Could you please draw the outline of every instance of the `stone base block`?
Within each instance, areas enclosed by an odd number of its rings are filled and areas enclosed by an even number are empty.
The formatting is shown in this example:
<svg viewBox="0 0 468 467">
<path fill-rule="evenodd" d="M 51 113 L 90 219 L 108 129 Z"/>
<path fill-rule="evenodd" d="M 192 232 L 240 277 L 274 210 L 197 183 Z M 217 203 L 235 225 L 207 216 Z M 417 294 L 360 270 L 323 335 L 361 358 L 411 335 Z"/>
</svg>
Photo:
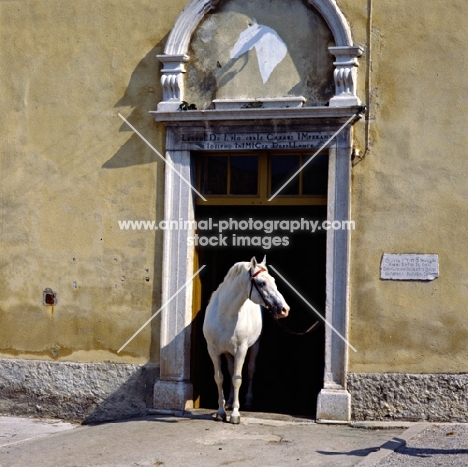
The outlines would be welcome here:
<svg viewBox="0 0 468 467">
<path fill-rule="evenodd" d="M 348 107 L 352 106 L 361 105 L 361 101 L 355 96 L 351 94 L 347 95 L 344 95 L 336 96 L 330 99 L 329 104 L 330 107 Z"/>
<path fill-rule="evenodd" d="M 351 415 L 351 396 L 346 390 L 330 389 L 322 389 L 318 396 L 317 405 L 317 421 L 322 422 L 349 422 Z"/>
<path fill-rule="evenodd" d="M 180 411 L 194 408 L 193 407 L 193 387 L 191 383 L 186 381 L 177 381 L 157 380 L 154 387 L 153 405 L 154 409 L 171 410 Z"/>
<path fill-rule="evenodd" d="M 0 359 L 0 414 L 58 418 L 88 423 L 100 422 L 145 415 L 152 400 L 152 390 L 154 382 L 159 375 L 159 366 L 153 365 L 120 364 L 110 362 L 96 363 L 64 362 L 12 359 Z"/>
<path fill-rule="evenodd" d="M 348 389 L 352 395 L 352 419 L 357 421 L 378 420 L 394 420 L 438 422 L 468 422 L 468 374 L 464 373 L 456 374 L 445 374 L 441 373 L 433 374 L 373 373 L 348 373 Z"/>
<path fill-rule="evenodd" d="M 157 109 L 160 112 L 175 112 L 180 110 L 180 105 L 183 103 L 180 101 L 163 101 L 158 104 Z"/>
</svg>

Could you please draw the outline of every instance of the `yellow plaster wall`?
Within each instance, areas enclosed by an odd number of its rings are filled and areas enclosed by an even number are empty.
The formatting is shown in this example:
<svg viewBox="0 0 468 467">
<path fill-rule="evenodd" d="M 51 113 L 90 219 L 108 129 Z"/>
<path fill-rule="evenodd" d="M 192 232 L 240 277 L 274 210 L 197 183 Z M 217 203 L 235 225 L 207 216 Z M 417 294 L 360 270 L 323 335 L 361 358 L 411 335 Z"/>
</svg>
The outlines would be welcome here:
<svg viewBox="0 0 468 467">
<path fill-rule="evenodd" d="M 466 117 L 468 110 L 468 83 L 463 72 L 468 59 L 468 31 L 464 25 L 468 12 L 468 5 L 463 0 L 456 0 L 443 5 L 436 2 L 411 1 L 374 1 L 371 34 L 372 61 L 370 115 L 370 150 L 363 161 L 355 160 L 353 171 L 352 217 L 356 223 L 356 230 L 352 233 L 350 342 L 358 349 L 357 353 L 350 352 L 350 372 L 404 372 L 427 373 L 467 372 L 468 368 L 468 324 L 466 317 L 468 294 L 467 279 L 468 249 L 466 239 L 468 224 L 468 211 L 466 207 L 468 196 L 466 148 L 468 144 Z M 384 281 L 379 279 L 381 257 L 383 253 L 430 253 L 439 255 L 440 277 L 432 282 Z M 360 18 L 351 17 L 351 25 L 364 20 L 363 9 L 368 2 L 339 2 L 349 15 L 357 14 L 357 4 L 361 3 Z M 357 148 L 365 148 L 364 123 L 359 123 L 356 128 Z M 366 56 L 360 60 L 360 93 L 365 98 L 365 74 Z M 365 36 L 360 26 L 358 43 L 364 44 Z"/>
<path fill-rule="evenodd" d="M 147 115 L 161 99 L 157 53 L 162 53 L 168 33 L 187 1 L 141 0 L 130 2 L 113 1 L 5 0 L 0 3 L 0 79 L 2 83 L 0 124 L 2 144 L 0 162 L 0 356 L 85 361 L 158 362 L 159 326 L 157 319 L 120 354 L 116 351 L 160 305 L 162 234 L 153 232 L 121 232 L 117 220 L 162 218 L 163 163 L 117 116 L 120 111 L 155 147 L 163 149 L 164 131 Z M 360 59 L 358 93 L 364 101 L 370 92 L 369 142 L 364 121 L 355 125 L 355 144 L 362 152 L 368 142 L 370 150 L 363 161 L 355 160 L 353 170 L 352 216 L 357 228 L 352 234 L 350 295 L 351 299 L 350 340 L 359 352 L 350 354 L 349 370 L 359 372 L 466 372 L 468 327 L 466 318 L 468 249 L 465 241 L 468 224 L 465 150 L 468 140 L 465 123 L 468 106 L 464 69 L 467 59 L 466 1 L 455 0 L 444 6 L 419 0 L 341 0 L 337 1 L 353 31 L 354 43 L 368 47 L 369 7 L 373 6 L 370 29 L 372 61 L 369 84 L 367 54 Z M 438 253 L 440 260 L 440 278 L 430 283 L 381 281 L 378 274 L 382 253 Z M 58 294 L 58 305 L 53 308 L 42 305 L 42 291 L 49 286 Z"/>
<path fill-rule="evenodd" d="M 0 68 L 1 94 L 0 216 L 0 356 L 83 361 L 110 361 L 140 363 L 159 361 L 159 321 L 155 320 L 118 355 L 118 350 L 160 305 L 162 235 L 154 232 L 120 231 L 117 220 L 162 219 L 164 164 L 118 117 L 119 111 L 157 148 L 163 149 L 164 132 L 148 114 L 161 99 L 157 53 L 162 53 L 167 35 L 186 1 L 156 2 L 152 0 L 121 1 L 61 0 L 4 1 L 0 2 Z M 42 292 L 48 286 L 59 295 L 56 307 L 42 305 Z"/>
</svg>

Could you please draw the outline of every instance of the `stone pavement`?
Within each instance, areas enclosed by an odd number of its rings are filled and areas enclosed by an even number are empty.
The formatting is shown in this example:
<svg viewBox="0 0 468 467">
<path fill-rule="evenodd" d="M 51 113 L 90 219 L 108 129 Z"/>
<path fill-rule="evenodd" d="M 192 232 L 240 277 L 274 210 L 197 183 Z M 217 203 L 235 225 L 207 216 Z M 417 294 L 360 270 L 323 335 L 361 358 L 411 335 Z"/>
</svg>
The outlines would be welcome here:
<svg viewBox="0 0 468 467">
<path fill-rule="evenodd" d="M 146 417 L 85 426 L 53 420 L 0 417 L 0 467 L 21 466 L 59 467 L 118 466 L 201 466 L 205 467 L 234 465 L 247 467 L 322 466 L 425 465 L 411 462 L 430 459 L 434 456 L 442 456 L 442 463 L 429 465 L 468 465 L 468 452 L 465 445 L 464 452 L 455 452 L 456 446 L 465 444 L 467 427 L 458 425 L 401 424 L 381 424 L 363 423 L 352 426 L 318 424 L 309 419 L 270 414 L 244 413 L 240 426 L 213 421 L 210 411 L 196 410 L 183 416 L 171 414 L 154 414 Z M 432 445 L 450 438 L 451 448 L 446 449 L 424 445 L 424 435 L 428 430 Z M 453 459 L 462 455 L 463 464 L 444 464 L 444 460 Z M 407 450 L 414 438 L 424 447 Z M 397 447 L 406 454 L 392 453 Z"/>
<path fill-rule="evenodd" d="M 454 424 L 422 424 L 414 426 L 404 434 L 408 441 L 396 451 L 381 459 L 378 463 L 362 464 L 363 465 L 376 465 L 380 467 L 389 467 L 422 466 L 428 467 L 435 466 L 449 466 L 466 467 L 468 464 L 468 424 L 452 423 Z M 379 453 L 374 453 L 367 457 L 365 461 L 370 461 L 372 456 L 377 456 Z"/>
</svg>

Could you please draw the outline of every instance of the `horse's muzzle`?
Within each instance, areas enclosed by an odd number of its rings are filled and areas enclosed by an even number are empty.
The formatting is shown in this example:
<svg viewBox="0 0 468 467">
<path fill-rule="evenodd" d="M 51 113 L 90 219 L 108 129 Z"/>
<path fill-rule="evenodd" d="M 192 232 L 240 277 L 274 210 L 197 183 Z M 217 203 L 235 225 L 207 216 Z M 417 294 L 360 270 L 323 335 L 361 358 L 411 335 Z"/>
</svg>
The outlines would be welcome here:
<svg viewBox="0 0 468 467">
<path fill-rule="evenodd" d="M 280 309 L 279 310 L 275 310 L 273 313 L 274 318 L 277 319 L 286 318 L 289 314 L 290 309 L 288 305 L 284 306 Z"/>
</svg>

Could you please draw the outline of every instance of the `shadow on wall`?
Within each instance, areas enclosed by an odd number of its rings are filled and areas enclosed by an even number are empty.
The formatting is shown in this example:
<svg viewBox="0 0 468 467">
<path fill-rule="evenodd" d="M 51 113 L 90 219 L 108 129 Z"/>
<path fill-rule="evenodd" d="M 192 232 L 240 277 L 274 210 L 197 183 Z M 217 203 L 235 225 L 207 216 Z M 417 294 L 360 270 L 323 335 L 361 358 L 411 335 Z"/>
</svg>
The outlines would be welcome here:
<svg viewBox="0 0 468 467">
<path fill-rule="evenodd" d="M 122 116 L 144 136 L 160 153 L 164 154 L 165 134 L 164 127 L 156 122 L 149 112 L 156 109 L 158 104 L 162 99 L 162 90 L 160 84 L 160 71 L 161 65 L 155 55 L 163 53 L 168 34 L 138 63 L 133 73 L 122 97 L 114 106 Z M 151 191 L 149 198 L 153 197 L 154 190 L 158 193 L 155 204 L 152 208 L 153 213 L 151 217 L 158 222 L 164 218 L 164 198 L 158 195 L 163 192 L 164 182 L 164 163 L 158 155 L 126 124 L 123 120 L 118 132 L 130 132 L 130 137 L 109 160 L 102 165 L 102 169 L 123 169 L 137 165 L 150 164 L 155 164 L 156 178 L 156 186 L 144 186 L 145 192 L 140 195 L 145 196 Z M 161 270 L 163 234 L 159 229 L 155 234 L 153 286 L 151 316 L 161 307 Z M 159 362 L 160 343 L 160 318 L 158 315 L 151 323 L 151 333 L 150 362 Z M 128 113 L 130 108 L 132 113 Z"/>
<path fill-rule="evenodd" d="M 77 398 L 82 406 L 78 413 L 70 407 L 70 415 L 78 415 L 78 419 L 84 424 L 96 423 L 146 415 L 148 407 L 152 407 L 154 384 L 159 376 L 160 324 L 160 316 L 151 321 L 151 331 L 150 364 L 141 366 L 135 365 L 115 364 L 110 374 L 102 375 L 95 379 L 99 382 L 99 388 L 88 394 L 78 392 Z M 115 106 L 125 119 L 130 123 L 157 149 L 164 155 L 164 127 L 158 126 L 149 112 L 156 109 L 158 102 L 162 100 L 162 93 L 160 85 L 160 64 L 155 55 L 163 53 L 167 35 L 140 61 L 132 74 L 124 94 Z M 131 136 L 110 159 L 103 164 L 102 169 L 124 169 L 132 166 L 155 163 L 156 177 L 156 186 L 148 186 L 144 188 L 161 193 L 164 185 L 164 161 L 123 121 L 119 132 L 130 132 Z M 159 309 L 161 302 L 160 294 L 162 246 L 163 236 L 159 230 L 155 235 L 153 286 L 151 316 Z M 152 208 L 155 220 L 158 222 L 164 218 L 164 201 L 162 196 L 156 196 L 156 204 Z M 119 373 L 111 382 L 113 370 Z M 108 384 L 102 385 L 103 378 Z M 142 193 L 143 198 L 147 193 Z M 64 405 L 62 400 L 59 405 Z"/>
<path fill-rule="evenodd" d="M 162 153 L 164 138 L 164 127 L 160 124 L 155 122 L 149 112 L 156 109 L 158 104 L 162 99 L 162 91 L 160 83 L 160 71 L 161 65 L 155 55 L 163 53 L 168 34 L 138 63 L 132 74 L 128 85 L 123 96 L 114 106 L 123 117 L 130 123 L 157 149 Z M 123 121 L 119 132 L 131 132 L 132 135 L 111 158 L 102 165 L 103 169 L 115 169 L 161 161 L 158 155 L 148 147 L 146 143 Z M 127 107 L 132 110 L 129 116 Z"/>
<path fill-rule="evenodd" d="M 90 405 L 86 416 L 82 422 L 84 424 L 97 423 L 105 421 L 117 420 L 147 415 L 148 408 L 152 406 L 154 382 L 159 376 L 159 366 L 153 365 L 145 365 L 136 369 L 124 383 L 114 392 L 110 394 L 104 399 L 96 401 L 94 406 Z"/>
</svg>

